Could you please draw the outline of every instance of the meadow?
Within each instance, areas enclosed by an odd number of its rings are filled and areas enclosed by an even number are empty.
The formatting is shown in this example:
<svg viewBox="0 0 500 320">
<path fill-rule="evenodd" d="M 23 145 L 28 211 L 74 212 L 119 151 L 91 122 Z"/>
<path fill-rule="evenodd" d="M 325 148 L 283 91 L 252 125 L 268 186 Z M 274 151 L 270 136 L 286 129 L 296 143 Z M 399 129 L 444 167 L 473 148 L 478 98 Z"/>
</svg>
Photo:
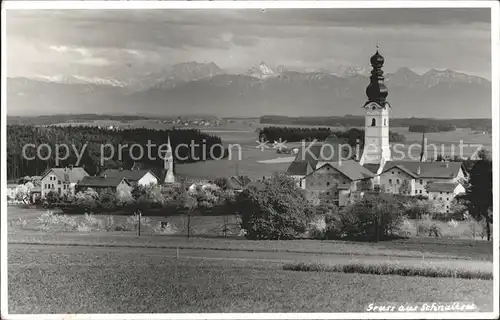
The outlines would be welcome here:
<svg viewBox="0 0 500 320">
<path fill-rule="evenodd" d="M 493 311 L 493 281 L 450 278 L 411 277 L 386 275 L 352 274 L 329 272 L 304 272 L 283 270 L 281 262 L 264 260 L 189 258 L 175 258 L 158 249 L 106 248 L 99 250 L 95 248 L 42 247 L 13 245 L 9 250 L 9 313 L 141 313 L 226 312 L 363 312 L 369 303 L 384 301 L 405 302 L 430 302 L 471 301 L 478 307 L 477 311 Z"/>
</svg>

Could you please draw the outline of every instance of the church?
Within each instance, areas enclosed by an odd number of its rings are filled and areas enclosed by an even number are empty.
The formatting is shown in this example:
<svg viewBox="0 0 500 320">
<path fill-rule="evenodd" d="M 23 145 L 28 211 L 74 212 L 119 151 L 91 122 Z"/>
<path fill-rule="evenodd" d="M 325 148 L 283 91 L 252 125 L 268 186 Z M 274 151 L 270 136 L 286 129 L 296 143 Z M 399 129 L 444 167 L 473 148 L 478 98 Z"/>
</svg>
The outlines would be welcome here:
<svg viewBox="0 0 500 320">
<path fill-rule="evenodd" d="M 465 192 L 462 182 L 466 177 L 466 172 L 461 162 L 434 162 L 426 160 L 424 147 L 419 161 L 392 160 L 389 136 L 389 112 L 392 107 L 387 100 L 388 90 L 384 83 L 383 65 L 384 59 L 377 49 L 376 53 L 371 57 L 370 62 L 372 66 L 370 81 L 366 89 L 367 100 L 363 107 L 365 115 L 364 146 L 360 156 L 353 158 L 345 157 L 346 151 L 343 144 L 333 136 L 327 139 L 322 143 L 317 143 L 298 153 L 296 157 L 287 170 L 287 174 L 296 180 L 298 186 L 306 190 L 307 198 L 317 205 L 322 196 L 331 197 L 337 205 L 342 206 L 362 196 L 363 192 L 378 190 L 382 192 L 412 196 L 420 196 L 427 197 L 433 204 L 436 211 L 444 213 L 449 211 L 453 199 L 459 194 Z"/>
</svg>

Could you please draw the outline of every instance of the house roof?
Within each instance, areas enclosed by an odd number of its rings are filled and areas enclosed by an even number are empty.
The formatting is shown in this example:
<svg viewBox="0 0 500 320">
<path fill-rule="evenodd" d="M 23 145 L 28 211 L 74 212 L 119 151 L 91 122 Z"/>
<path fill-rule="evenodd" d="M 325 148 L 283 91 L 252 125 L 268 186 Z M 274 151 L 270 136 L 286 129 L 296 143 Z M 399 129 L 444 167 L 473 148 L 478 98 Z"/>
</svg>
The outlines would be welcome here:
<svg viewBox="0 0 500 320">
<path fill-rule="evenodd" d="M 287 170 L 287 174 L 292 175 L 297 175 L 304 176 L 312 172 L 312 166 L 306 161 L 293 161 L 290 165 Z"/>
<path fill-rule="evenodd" d="M 150 170 L 143 169 L 139 170 L 132 170 L 112 169 L 107 169 L 99 175 L 102 177 L 105 175 L 109 178 L 124 178 L 128 180 L 130 182 L 135 182 L 139 180 L 144 177 L 147 173 L 151 173 L 159 182 L 159 178 Z"/>
<path fill-rule="evenodd" d="M 317 142 L 305 145 L 305 147 L 300 148 L 294 160 L 290 165 L 287 171 L 288 175 L 306 175 L 312 172 L 316 167 L 319 162 L 339 162 L 339 155 L 342 154 L 341 159 L 346 159 L 350 153 L 349 147 L 347 146 L 346 141 L 338 138 L 333 134 L 328 136 L 325 142 Z M 308 164 L 312 168 L 308 169 Z"/>
<path fill-rule="evenodd" d="M 384 170 L 381 172 L 383 173 L 391 170 L 395 168 L 399 169 L 407 174 L 413 178 L 416 178 L 418 176 L 417 174 L 412 172 L 405 167 L 406 166 L 400 165 L 394 165 L 396 166 L 387 167 L 389 168 L 384 167 Z"/>
<path fill-rule="evenodd" d="M 123 181 L 125 181 L 129 186 L 130 184 L 127 180 L 127 179 L 119 177 L 111 177 L 91 176 L 87 176 L 78 182 L 77 186 L 82 187 L 111 187 L 115 188 L 116 187 Z"/>
<path fill-rule="evenodd" d="M 462 167 L 462 162 L 431 162 L 409 161 L 387 161 L 384 167 L 383 172 L 385 172 L 395 167 L 397 167 L 401 169 L 404 168 L 409 172 L 411 172 L 415 177 L 422 178 L 456 178 Z M 420 173 L 418 172 L 420 167 Z"/>
<path fill-rule="evenodd" d="M 227 182 L 230 189 L 234 189 L 239 190 L 237 189 L 242 189 L 249 184 L 249 183 L 253 181 L 247 176 L 230 176 Z"/>
<path fill-rule="evenodd" d="M 49 173 L 52 173 L 58 177 L 58 179 L 66 183 L 76 183 L 85 177 L 89 176 L 89 175 L 85 170 L 83 167 L 69 167 L 67 168 L 52 168 L 48 170 L 42 175 L 41 179 L 45 178 Z"/>
<path fill-rule="evenodd" d="M 354 160 L 345 160 L 347 161 L 335 162 L 330 162 L 326 163 L 316 170 L 318 170 L 326 166 L 329 166 L 337 170 L 341 173 L 347 177 L 352 181 L 365 179 L 372 178 L 374 174 Z"/>
<path fill-rule="evenodd" d="M 380 166 L 380 164 L 376 164 L 366 163 L 368 164 L 363 164 L 363 167 L 370 171 L 371 172 L 375 174 L 376 174 Z"/>
<path fill-rule="evenodd" d="M 437 182 L 429 184 L 426 186 L 426 190 L 429 192 L 453 192 L 458 185 L 458 183 L 448 183 L 440 182 Z"/>
</svg>

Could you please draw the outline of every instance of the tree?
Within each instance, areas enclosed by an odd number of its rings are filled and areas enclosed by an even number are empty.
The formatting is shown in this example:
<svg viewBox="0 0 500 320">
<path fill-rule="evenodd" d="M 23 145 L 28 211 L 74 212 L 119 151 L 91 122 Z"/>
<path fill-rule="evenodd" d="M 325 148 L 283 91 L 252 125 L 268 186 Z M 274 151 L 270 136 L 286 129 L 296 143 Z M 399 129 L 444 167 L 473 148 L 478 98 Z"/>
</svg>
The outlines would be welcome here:
<svg viewBox="0 0 500 320">
<path fill-rule="evenodd" d="M 118 203 L 117 194 L 111 190 L 105 190 L 100 193 L 98 201 L 98 205 L 103 209 L 106 211 L 111 210 L 117 207 Z"/>
<path fill-rule="evenodd" d="M 50 205 L 54 204 L 59 202 L 60 198 L 59 194 L 53 191 L 49 191 L 45 196 L 47 203 Z"/>
<path fill-rule="evenodd" d="M 492 208 L 493 204 L 492 179 L 492 161 L 488 157 L 486 153 L 482 153 L 482 158 L 475 163 L 469 175 L 469 181 L 464 195 L 458 198 L 464 200 L 464 203 L 467 207 L 470 215 L 478 221 L 485 220 L 486 234 L 488 241 L 491 239 L 491 225 L 493 222 Z"/>
<path fill-rule="evenodd" d="M 95 209 L 98 205 L 99 196 L 97 192 L 91 188 L 86 189 L 88 190 L 78 192 L 75 196 L 74 199 L 75 204 L 80 207 L 83 207 L 87 209 Z"/>
<path fill-rule="evenodd" d="M 278 174 L 258 184 L 249 186 L 236 197 L 236 204 L 237 210 L 241 218 L 241 225 L 242 229 L 246 230 L 246 236 L 250 239 L 275 239 L 282 240 L 295 238 L 299 234 L 304 232 L 310 219 L 311 210 L 309 210 L 309 203 L 305 197 L 303 190 L 298 188 L 294 180 L 283 174 Z"/>
</svg>

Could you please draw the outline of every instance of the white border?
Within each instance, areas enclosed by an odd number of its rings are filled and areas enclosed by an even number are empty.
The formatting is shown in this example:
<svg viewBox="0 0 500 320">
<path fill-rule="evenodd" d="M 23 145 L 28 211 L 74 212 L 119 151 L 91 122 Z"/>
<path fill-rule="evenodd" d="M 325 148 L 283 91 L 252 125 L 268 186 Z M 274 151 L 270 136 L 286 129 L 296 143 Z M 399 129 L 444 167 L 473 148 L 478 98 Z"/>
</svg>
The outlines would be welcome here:
<svg viewBox="0 0 500 320">
<path fill-rule="evenodd" d="M 212 1 L 208 2 L 200 1 L 50 1 L 2 1 L 2 39 L 6 39 L 6 9 L 26 10 L 41 9 L 245 9 L 276 8 L 419 8 L 423 7 L 458 8 L 491 8 L 492 100 L 492 113 L 493 182 L 494 206 L 493 245 L 497 250 L 493 250 L 494 276 L 494 311 L 490 313 L 278 313 L 174 314 L 97 314 L 63 315 L 51 314 L 9 315 L 7 307 L 7 220 L 5 194 L 7 183 L 6 179 L 1 180 L 2 197 L 0 201 L 1 207 L 0 239 L 1 251 L 1 292 L 1 316 L 5 319 L 165 319 L 352 319 L 420 319 L 424 318 L 435 319 L 496 319 L 499 315 L 499 221 L 500 191 L 499 116 L 500 99 L 499 95 L 500 85 L 499 72 L 500 44 L 499 3 L 495 1 Z M 3 41 L 1 54 L 2 60 L 1 103 L 1 170 L 0 177 L 6 177 L 6 113 L 6 42 Z"/>
</svg>

